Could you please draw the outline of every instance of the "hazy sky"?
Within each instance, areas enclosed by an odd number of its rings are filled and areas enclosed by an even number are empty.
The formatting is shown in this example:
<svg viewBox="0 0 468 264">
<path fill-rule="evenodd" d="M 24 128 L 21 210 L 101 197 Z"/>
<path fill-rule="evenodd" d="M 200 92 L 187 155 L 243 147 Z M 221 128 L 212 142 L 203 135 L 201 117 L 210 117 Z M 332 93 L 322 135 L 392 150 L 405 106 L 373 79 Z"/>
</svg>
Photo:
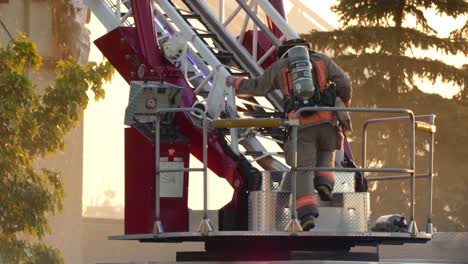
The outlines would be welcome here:
<svg viewBox="0 0 468 264">
<path fill-rule="evenodd" d="M 85 112 L 84 125 L 84 165 L 83 188 L 83 212 L 87 211 L 85 207 L 104 204 L 123 209 L 124 193 L 124 128 L 123 121 L 125 108 L 128 102 L 129 86 L 117 72 L 113 78 L 112 83 L 105 86 L 106 98 L 98 103 L 91 101 Z M 210 207 L 214 209 L 220 207 L 229 201 L 232 193 L 228 184 L 222 179 L 214 176 L 210 178 L 211 195 L 217 198 L 210 200 Z M 437 17 L 433 11 L 426 14 L 429 20 L 430 25 L 437 29 L 442 37 L 447 36 L 451 30 L 464 24 L 466 19 L 460 19 L 456 20 Z M 314 0 L 312 1 L 302 1 L 305 5 L 314 6 L 314 11 L 321 16 L 331 25 L 335 27 L 339 26 L 336 16 L 328 9 L 334 0 Z M 192 174 L 190 184 L 189 206 L 193 209 L 201 209 L 202 205 L 201 193 L 196 193 L 202 187 L 201 176 Z M 445 97 L 451 97 L 458 89 L 446 84 L 425 82 L 426 92 L 445 91 L 441 94 Z M 91 32 L 91 40 L 95 40 L 107 32 L 94 15 L 88 27 Z M 466 62 L 466 57 L 450 56 L 433 54 L 438 58 L 452 65 L 459 66 Z M 101 61 L 103 56 L 94 44 L 91 46 L 90 61 Z M 294 28 L 299 32 L 307 32 L 310 28 L 310 24 L 301 28 Z M 199 162 L 195 159 L 191 159 L 191 166 L 195 166 Z M 290 11 L 291 5 L 287 2 L 286 11 Z M 416 55 L 427 56 L 427 55 L 415 51 Z M 408 20 L 408 25 L 415 22 Z"/>
</svg>

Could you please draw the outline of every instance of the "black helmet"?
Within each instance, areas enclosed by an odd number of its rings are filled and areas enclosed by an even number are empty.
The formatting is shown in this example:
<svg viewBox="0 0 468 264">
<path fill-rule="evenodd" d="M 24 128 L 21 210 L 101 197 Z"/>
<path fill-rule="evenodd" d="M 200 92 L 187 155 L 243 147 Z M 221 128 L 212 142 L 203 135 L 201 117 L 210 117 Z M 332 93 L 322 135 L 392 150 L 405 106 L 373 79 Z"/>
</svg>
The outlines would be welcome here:
<svg viewBox="0 0 468 264">
<path fill-rule="evenodd" d="M 311 45 L 309 43 L 302 39 L 290 39 L 292 40 L 288 40 L 281 45 L 278 49 L 278 57 L 281 58 L 286 51 L 295 46 L 304 46 L 309 49 L 311 49 Z"/>
</svg>

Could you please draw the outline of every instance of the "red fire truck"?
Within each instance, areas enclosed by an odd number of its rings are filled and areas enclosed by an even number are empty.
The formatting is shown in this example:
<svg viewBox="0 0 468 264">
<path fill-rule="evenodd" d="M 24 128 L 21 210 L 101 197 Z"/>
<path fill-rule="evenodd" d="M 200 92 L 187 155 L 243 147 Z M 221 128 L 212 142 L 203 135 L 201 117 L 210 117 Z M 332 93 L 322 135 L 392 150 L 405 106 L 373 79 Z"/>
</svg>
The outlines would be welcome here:
<svg viewBox="0 0 468 264">
<path fill-rule="evenodd" d="M 226 86 L 225 79 L 230 75 L 247 77 L 258 76 L 277 59 L 277 49 L 284 41 L 300 37 L 286 22 L 283 0 L 221 1 L 159 0 L 84 0 L 109 32 L 94 42 L 131 87 L 125 116 L 125 234 L 112 236 L 111 239 L 161 243 L 192 241 L 203 241 L 207 252 L 179 252 L 177 260 L 285 260 L 294 258 L 292 252 L 308 252 L 307 259 L 358 259 L 375 259 L 374 257 L 352 254 L 350 248 L 361 245 L 424 243 L 432 239 L 431 196 L 425 232 L 418 231 L 415 220 L 415 177 L 428 178 L 428 191 L 432 196 L 432 157 L 435 128 L 434 115 L 416 116 L 408 109 L 334 108 L 334 111 L 393 113 L 397 117 L 370 119 L 364 123 L 361 167 L 353 165 L 350 145 L 338 152 L 335 169 L 337 181 L 333 201 L 321 203 L 321 216 L 315 229 L 305 232 L 298 223 L 295 207 L 296 165 L 288 167 L 280 157 L 282 153 L 269 151 L 269 142 L 281 146 L 285 128 L 297 129 L 297 122 L 283 119 L 282 93 L 274 91 L 262 97 L 238 98 L 233 88 Z M 370 124 L 402 121 L 409 126 L 409 159 L 405 168 L 368 168 L 366 162 L 366 129 Z M 409 212 L 398 212 L 378 218 L 375 224 L 371 222 L 371 207 L 365 181 L 389 180 L 409 181 L 410 190 L 408 195 Z M 208 169 L 228 182 L 234 190 L 232 200 L 218 211 L 207 210 L 207 179 Z M 415 130 L 425 130 L 430 149 L 428 174 L 420 175 L 415 174 Z M 203 173 L 204 210 L 198 211 L 188 209 L 188 180 L 195 171 Z M 202 162 L 202 167 L 192 167 L 189 161 L 190 153 Z M 365 177 L 365 173 L 375 172 L 398 174 L 394 176 Z M 408 223 L 398 214 L 408 215 Z"/>
</svg>

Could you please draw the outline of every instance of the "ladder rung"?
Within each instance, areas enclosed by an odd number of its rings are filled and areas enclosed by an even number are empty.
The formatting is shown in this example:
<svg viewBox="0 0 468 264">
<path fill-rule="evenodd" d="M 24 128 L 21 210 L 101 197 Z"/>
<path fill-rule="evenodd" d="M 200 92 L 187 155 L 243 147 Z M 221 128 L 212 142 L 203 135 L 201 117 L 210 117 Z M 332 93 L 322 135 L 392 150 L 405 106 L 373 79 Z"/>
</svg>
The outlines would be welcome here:
<svg viewBox="0 0 468 264">
<path fill-rule="evenodd" d="M 201 38 L 215 38 L 216 36 L 216 34 L 210 33 L 201 33 L 197 35 Z"/>
<path fill-rule="evenodd" d="M 188 77 L 192 77 L 196 75 L 197 75 L 199 74 L 194 71 L 187 71 L 187 75 Z"/>
<path fill-rule="evenodd" d="M 229 65 L 234 58 L 233 54 L 232 53 L 224 52 L 217 52 L 219 53 L 215 53 L 215 55 L 220 62 L 226 65 Z"/>
<path fill-rule="evenodd" d="M 196 94 L 205 98 L 208 97 L 209 93 L 208 91 L 200 91 Z"/>
<path fill-rule="evenodd" d="M 254 151 L 245 151 L 247 152 L 243 153 L 244 155 L 255 156 L 260 156 L 266 154 L 275 154 L 282 155 L 285 153 L 283 152 L 270 152 Z"/>
<path fill-rule="evenodd" d="M 186 19 L 200 19 L 200 16 L 196 14 L 183 14 L 182 17 Z"/>
<path fill-rule="evenodd" d="M 232 53 L 228 52 L 219 52 L 214 55 L 218 58 L 228 59 L 232 59 L 234 57 Z"/>
<path fill-rule="evenodd" d="M 249 75 L 248 73 L 244 72 L 231 72 L 231 75 L 235 76 L 248 77 Z"/>
</svg>

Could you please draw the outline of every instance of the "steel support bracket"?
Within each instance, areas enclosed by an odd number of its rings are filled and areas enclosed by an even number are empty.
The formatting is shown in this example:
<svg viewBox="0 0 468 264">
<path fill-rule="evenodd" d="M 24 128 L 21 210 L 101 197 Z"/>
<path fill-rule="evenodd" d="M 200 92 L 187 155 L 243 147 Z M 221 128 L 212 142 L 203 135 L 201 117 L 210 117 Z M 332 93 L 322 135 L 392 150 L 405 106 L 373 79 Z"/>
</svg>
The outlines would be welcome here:
<svg viewBox="0 0 468 264">
<path fill-rule="evenodd" d="M 413 220 L 411 220 L 408 224 L 408 233 L 409 233 L 414 236 L 415 235 L 417 235 L 418 231 L 418 229 L 415 221 Z"/>
<path fill-rule="evenodd" d="M 286 229 L 287 232 L 299 232 L 303 231 L 302 227 L 300 225 L 299 221 L 296 219 L 291 219 Z"/>
<path fill-rule="evenodd" d="M 198 232 L 202 233 L 206 233 L 211 232 L 214 230 L 210 220 L 209 218 L 205 218 L 207 219 L 203 219 L 200 224 L 198 230 Z"/>
<path fill-rule="evenodd" d="M 164 231 L 162 223 L 160 220 L 158 220 L 154 222 L 153 229 L 153 233 L 156 235 L 163 233 L 164 233 Z"/>
</svg>

